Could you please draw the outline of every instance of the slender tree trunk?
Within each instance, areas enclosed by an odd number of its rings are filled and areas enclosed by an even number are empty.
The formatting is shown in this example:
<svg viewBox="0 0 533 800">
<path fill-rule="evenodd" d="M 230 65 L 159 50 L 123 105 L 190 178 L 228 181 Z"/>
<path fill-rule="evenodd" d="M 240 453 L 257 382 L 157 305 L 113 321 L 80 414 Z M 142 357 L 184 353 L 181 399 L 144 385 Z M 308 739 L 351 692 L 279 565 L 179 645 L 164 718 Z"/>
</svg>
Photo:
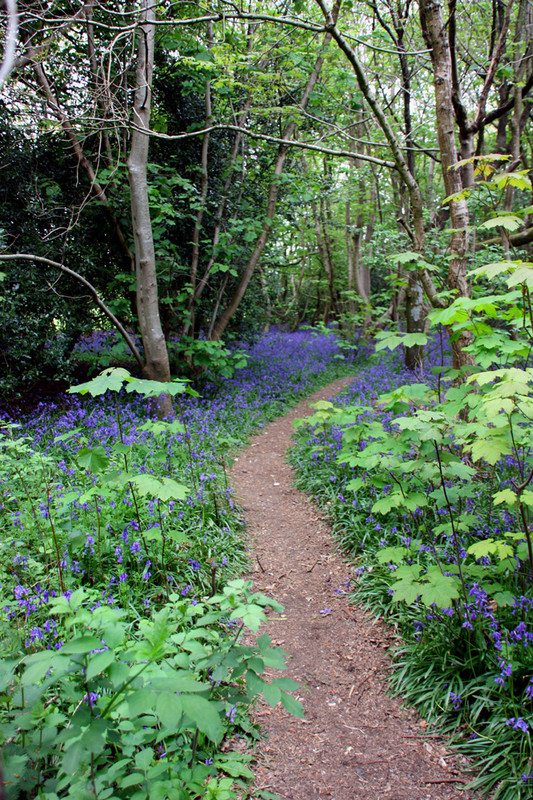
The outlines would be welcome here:
<svg viewBox="0 0 533 800">
<path fill-rule="evenodd" d="M 272 227 L 276 208 L 281 176 L 283 171 L 288 150 L 288 145 L 282 144 L 279 147 L 268 197 L 263 227 L 233 296 L 229 303 L 220 316 L 213 329 L 212 339 L 219 340 L 222 336 L 230 320 L 236 311 L 245 293 L 269 237 Z M 325 56 L 321 54 L 317 59 L 308 80 L 300 101 L 300 107 L 305 110 L 311 93 L 319 77 Z M 296 130 L 296 122 L 292 121 L 284 129 L 281 139 L 291 140 Z M 324 50 L 332 36 L 328 32 L 324 39 Z"/>
<path fill-rule="evenodd" d="M 352 67 L 360 89 L 375 119 L 382 131 L 389 145 L 397 171 L 401 177 L 402 185 L 408 192 L 412 221 L 413 248 L 418 252 L 423 252 L 425 239 L 423 213 L 423 200 L 419 185 L 409 166 L 395 131 L 383 108 L 377 100 L 363 67 L 353 47 L 347 39 L 339 30 L 333 17 L 324 0 L 316 0 L 325 18 L 327 30 L 331 32 L 332 37 L 345 55 Z M 410 300 L 406 306 L 407 330 L 411 332 L 423 332 L 425 327 L 425 317 L 423 301 L 423 293 L 415 286 L 422 281 L 417 272 L 413 272 L 408 289 Z M 414 348 L 406 348 L 406 364 L 410 369 L 422 361 L 422 349 L 418 346 Z"/>
<path fill-rule="evenodd" d="M 130 266 L 133 270 L 134 258 L 126 239 L 120 223 L 115 214 L 105 190 L 98 180 L 92 165 L 84 152 L 74 128 L 67 113 L 61 106 L 51 87 L 41 62 L 35 62 L 34 67 L 34 73 L 36 81 L 45 95 L 48 107 L 60 123 L 70 143 L 75 156 L 79 164 L 86 174 L 92 191 L 96 197 L 102 204 L 111 223 L 113 232 L 122 251 L 126 257 Z M 32 49 L 28 47 L 28 54 L 31 55 Z"/>
<path fill-rule="evenodd" d="M 218 246 L 220 238 L 220 234 L 228 200 L 230 190 L 235 174 L 235 166 L 238 153 L 241 146 L 242 138 L 242 134 L 239 130 L 236 134 L 229 163 L 228 172 L 224 185 L 221 199 L 218 206 L 215 220 L 215 224 L 211 246 L 211 254 L 209 260 L 202 276 L 194 288 L 194 299 L 196 303 L 201 297 L 206 286 L 218 253 Z M 238 119 L 238 126 L 243 128 L 251 105 L 251 95 L 249 95 L 242 109 Z"/>
<path fill-rule="evenodd" d="M 186 329 L 194 333 L 194 317 L 195 295 L 200 255 L 200 239 L 209 183 L 208 161 L 210 133 L 208 132 L 203 135 L 201 157 L 201 180 L 200 203 L 196 216 L 192 240 L 192 249 L 190 273 L 190 280 L 191 292 L 188 304 L 188 318 L 185 324 Z M 209 127 L 212 116 L 211 81 L 207 79 L 205 94 L 205 126 Z M 211 49 L 213 44 L 213 26 L 211 20 L 207 25 L 207 40 L 208 48 Z"/>
<path fill-rule="evenodd" d="M 431 52 L 434 76 L 436 111 L 436 121 L 444 185 L 447 196 L 461 192 L 463 188 L 462 174 L 456 167 L 458 159 L 455 137 L 455 123 L 453 101 L 452 58 L 441 3 L 437 0 L 420 0 L 420 10 L 422 27 Z M 450 202 L 450 213 L 452 229 L 448 278 L 448 286 L 458 296 L 468 297 L 469 291 L 466 276 L 467 256 L 469 244 L 469 212 L 465 198 Z M 472 356 L 463 349 L 472 342 L 471 332 L 465 331 L 453 343 L 453 364 L 456 369 L 473 362 Z"/>
<path fill-rule="evenodd" d="M 137 54 L 136 83 L 134 95 L 130 151 L 127 161 L 128 176 L 130 188 L 132 221 L 135 246 L 135 260 L 137 284 L 137 311 L 146 360 L 145 373 L 148 378 L 165 382 L 170 380 L 170 369 L 167 349 L 159 314 L 158 293 L 155 252 L 149 206 L 147 173 L 150 115 L 155 32 L 155 6 L 148 0 L 141 0 L 141 19 Z M 163 415 L 172 414 L 172 405 L 170 397 L 162 395 L 160 399 L 160 410 Z"/>
</svg>

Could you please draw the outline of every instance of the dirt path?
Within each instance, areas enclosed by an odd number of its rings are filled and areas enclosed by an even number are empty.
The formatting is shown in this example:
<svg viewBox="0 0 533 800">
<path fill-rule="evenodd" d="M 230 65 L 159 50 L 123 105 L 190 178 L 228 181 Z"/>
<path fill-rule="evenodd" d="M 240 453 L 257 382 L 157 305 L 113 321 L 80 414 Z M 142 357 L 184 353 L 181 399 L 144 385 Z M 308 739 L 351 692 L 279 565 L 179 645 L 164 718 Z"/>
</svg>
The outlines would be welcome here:
<svg viewBox="0 0 533 800">
<path fill-rule="evenodd" d="M 254 798 L 261 788 L 278 794 L 284 800 L 455 800 L 471 798 L 460 786 L 466 781 L 457 771 L 454 762 L 437 738 L 424 738 L 424 723 L 387 695 L 385 682 L 389 663 L 385 651 L 390 642 L 388 632 L 358 609 L 348 605 L 344 593 L 350 568 L 335 550 L 326 522 L 305 495 L 293 488 L 291 469 L 284 458 L 293 432 L 293 419 L 311 414 L 308 405 L 311 401 L 330 398 L 350 382 L 344 378 L 315 393 L 283 418 L 268 425 L 235 462 L 231 478 L 251 532 L 255 558 L 254 587 L 266 591 L 286 605 L 284 618 L 270 620 L 267 633 L 292 656 L 288 674 L 303 685 L 300 694 L 307 715 L 304 721 L 289 716 L 280 706 L 274 711 L 263 705 L 257 714 L 267 734 L 257 766 Z"/>
</svg>

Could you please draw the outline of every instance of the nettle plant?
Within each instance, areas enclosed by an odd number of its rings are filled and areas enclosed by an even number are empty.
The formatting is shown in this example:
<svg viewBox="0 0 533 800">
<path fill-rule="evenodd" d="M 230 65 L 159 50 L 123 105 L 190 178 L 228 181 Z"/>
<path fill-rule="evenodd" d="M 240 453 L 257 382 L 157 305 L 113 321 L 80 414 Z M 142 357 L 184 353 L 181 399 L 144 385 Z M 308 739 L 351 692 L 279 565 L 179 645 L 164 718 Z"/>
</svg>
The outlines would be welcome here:
<svg viewBox="0 0 533 800">
<path fill-rule="evenodd" d="M 97 398 L 108 393 L 114 398 L 115 418 L 98 445 L 86 426 L 75 427 L 38 449 L 32 440 L 19 436 L 17 425 L 5 425 L 0 435 L 1 604 L 3 611 L 0 626 L 4 657 L 0 661 L 0 742 L 2 746 L 4 778 L 10 798 L 170 798 L 189 800 L 200 796 L 225 800 L 236 797 L 234 782 L 251 777 L 248 754 L 230 748 L 230 739 L 240 733 L 256 734 L 245 712 L 258 693 L 274 706 L 281 702 L 293 714 L 302 715 L 300 703 L 287 693 L 298 686 L 287 678 L 263 679 L 264 667 L 284 669 L 286 655 L 263 634 L 254 645 L 244 645 L 240 638 L 245 628 L 256 632 L 268 607 L 279 613 L 283 608 L 274 600 L 252 592 L 249 582 L 227 580 L 226 560 L 231 556 L 233 572 L 244 562 L 243 543 L 229 529 L 234 527 L 229 489 L 217 490 L 216 475 L 199 471 L 198 446 L 179 398 L 182 394 L 197 395 L 183 380 L 164 384 L 134 378 L 124 369 L 110 369 L 70 392 Z M 128 396 L 149 402 L 163 393 L 174 395 L 178 418 L 165 420 L 132 419 Z"/>
</svg>

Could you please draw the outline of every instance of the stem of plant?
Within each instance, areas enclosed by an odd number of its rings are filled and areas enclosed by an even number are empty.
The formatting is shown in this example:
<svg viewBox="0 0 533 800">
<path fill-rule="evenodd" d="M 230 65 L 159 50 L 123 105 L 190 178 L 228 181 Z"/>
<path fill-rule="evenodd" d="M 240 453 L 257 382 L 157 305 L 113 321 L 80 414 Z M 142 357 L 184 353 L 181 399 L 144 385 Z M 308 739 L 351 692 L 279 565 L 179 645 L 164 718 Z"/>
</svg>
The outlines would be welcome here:
<svg viewBox="0 0 533 800">
<path fill-rule="evenodd" d="M 101 575 L 102 581 L 104 580 L 104 574 L 102 562 L 101 551 L 101 528 L 100 513 L 98 505 L 98 500 L 95 495 L 95 506 L 97 522 L 97 545 L 99 566 Z"/>
<path fill-rule="evenodd" d="M 58 541 L 52 517 L 50 505 L 50 495 L 49 488 L 47 485 L 47 504 L 48 518 L 51 530 L 56 553 L 57 564 L 60 586 L 63 593 L 65 591 L 65 587 L 61 563 L 61 555 Z"/>
<path fill-rule="evenodd" d="M 437 442 L 434 442 L 434 447 L 436 452 L 443 491 L 450 519 L 455 555 L 465 603 L 465 613 L 468 619 L 469 615 L 466 607 L 468 604 L 468 596 L 463 572 L 461 562 L 459 543 L 455 523 L 453 511 L 449 499 L 446 488 L 444 475 L 440 453 Z"/>
</svg>

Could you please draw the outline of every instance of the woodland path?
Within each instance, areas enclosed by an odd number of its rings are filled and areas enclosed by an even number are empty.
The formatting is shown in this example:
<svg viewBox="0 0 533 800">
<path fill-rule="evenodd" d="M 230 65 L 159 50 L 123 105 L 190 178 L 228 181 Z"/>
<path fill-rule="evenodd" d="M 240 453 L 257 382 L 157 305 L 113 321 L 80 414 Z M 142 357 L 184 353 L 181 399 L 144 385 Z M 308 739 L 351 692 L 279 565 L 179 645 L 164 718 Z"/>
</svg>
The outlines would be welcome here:
<svg viewBox="0 0 533 800">
<path fill-rule="evenodd" d="M 387 694 L 386 679 L 390 663 L 385 651 L 393 639 L 385 627 L 348 602 L 344 594 L 351 569 L 336 549 L 326 520 L 308 498 L 292 486 L 292 471 L 284 458 L 293 432 L 293 420 L 310 414 L 309 402 L 333 397 L 351 381 L 343 378 L 314 393 L 284 417 L 269 424 L 236 459 L 232 471 L 232 483 L 251 534 L 254 589 L 269 593 L 285 605 L 284 617 L 273 614 L 266 629 L 275 644 L 281 645 L 291 656 L 287 674 L 301 684 L 299 695 L 305 709 L 305 721 L 292 717 L 280 706 L 273 710 L 263 703 L 256 714 L 267 736 L 260 749 L 252 798 L 262 789 L 275 793 L 285 800 L 471 800 L 471 795 L 462 788 L 467 779 L 458 772 L 456 762 L 439 739 L 424 735 L 425 723 Z"/>
</svg>

